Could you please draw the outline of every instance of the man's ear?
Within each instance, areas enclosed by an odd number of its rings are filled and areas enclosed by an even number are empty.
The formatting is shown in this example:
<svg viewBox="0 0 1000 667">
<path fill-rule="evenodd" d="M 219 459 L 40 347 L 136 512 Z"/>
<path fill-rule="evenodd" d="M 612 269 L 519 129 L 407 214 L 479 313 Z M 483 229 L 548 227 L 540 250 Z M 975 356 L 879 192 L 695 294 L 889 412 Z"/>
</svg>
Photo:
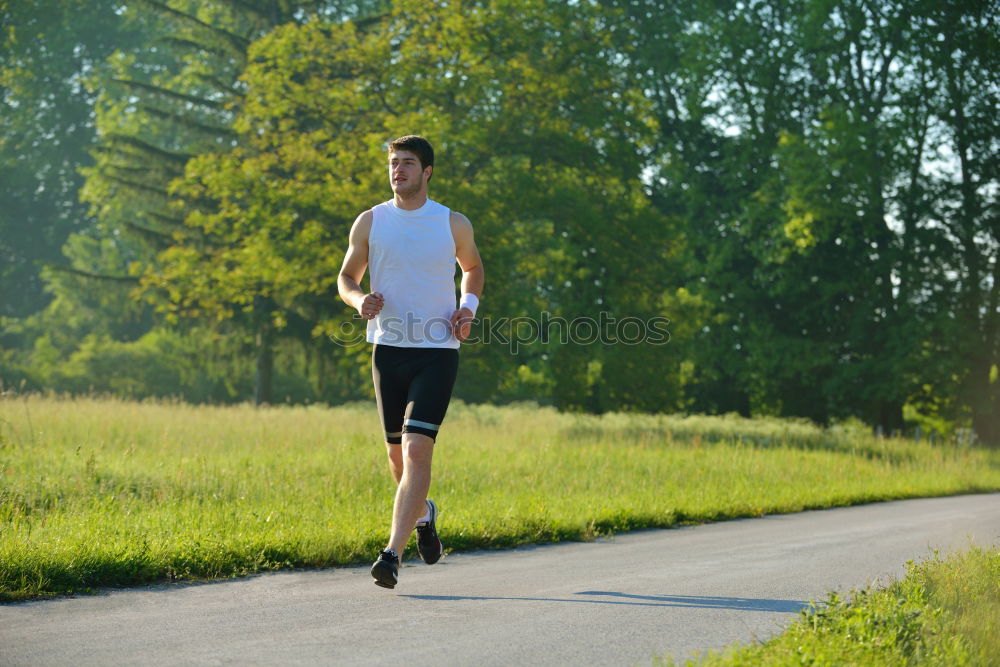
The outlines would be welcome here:
<svg viewBox="0 0 1000 667">
<path fill-rule="evenodd" d="M 433 166 L 432 165 L 428 165 L 424 170 L 426 177 L 427 181 L 429 182 L 431 178 L 433 170 Z"/>
</svg>

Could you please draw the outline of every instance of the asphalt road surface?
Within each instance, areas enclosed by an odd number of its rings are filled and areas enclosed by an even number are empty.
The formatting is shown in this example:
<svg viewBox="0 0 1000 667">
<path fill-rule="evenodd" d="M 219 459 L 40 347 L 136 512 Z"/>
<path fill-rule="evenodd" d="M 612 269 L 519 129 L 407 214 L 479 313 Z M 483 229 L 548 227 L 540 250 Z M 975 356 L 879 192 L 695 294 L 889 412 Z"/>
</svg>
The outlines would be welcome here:
<svg viewBox="0 0 1000 667">
<path fill-rule="evenodd" d="M 546 664 L 617 665 L 649 664 L 655 656 L 685 657 L 694 651 L 765 639 L 779 632 L 812 600 L 821 601 L 831 589 L 842 592 L 901 577 L 907 559 L 925 560 L 934 550 L 949 551 L 1000 544 L 1000 493 L 893 502 L 621 535 L 612 540 L 449 555 L 433 567 L 408 560 L 393 591 L 374 586 L 366 567 L 277 573 L 221 582 L 112 590 L 99 595 L 0 605 L 0 665 L 63 665 L 374 664 L 407 666 Z M 439 530 L 447 541 L 446 513 Z"/>
</svg>

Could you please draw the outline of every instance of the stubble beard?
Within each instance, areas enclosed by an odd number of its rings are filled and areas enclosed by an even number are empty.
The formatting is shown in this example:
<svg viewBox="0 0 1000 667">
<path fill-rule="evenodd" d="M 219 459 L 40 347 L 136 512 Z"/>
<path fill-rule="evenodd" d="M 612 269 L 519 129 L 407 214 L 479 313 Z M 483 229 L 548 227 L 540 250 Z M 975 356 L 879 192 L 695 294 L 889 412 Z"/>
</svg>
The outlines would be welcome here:
<svg viewBox="0 0 1000 667">
<path fill-rule="evenodd" d="M 423 186 L 422 181 L 412 182 L 413 181 L 408 181 L 402 185 L 393 183 L 393 193 L 403 198 L 407 198 L 412 197 L 420 193 Z"/>
</svg>

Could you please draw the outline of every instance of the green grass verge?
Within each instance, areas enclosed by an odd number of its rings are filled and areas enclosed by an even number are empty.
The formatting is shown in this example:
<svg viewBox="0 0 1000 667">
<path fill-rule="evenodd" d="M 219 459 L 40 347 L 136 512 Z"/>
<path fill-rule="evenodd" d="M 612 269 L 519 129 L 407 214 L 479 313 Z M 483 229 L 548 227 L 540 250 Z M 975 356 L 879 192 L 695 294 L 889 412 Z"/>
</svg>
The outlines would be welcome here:
<svg viewBox="0 0 1000 667">
<path fill-rule="evenodd" d="M 89 398 L 65 399 L 31 396 L 0 399 L 0 600 L 12 600 L 160 580 L 228 577 L 281 568 L 335 566 L 369 561 L 386 540 L 394 487 L 387 469 L 374 406 L 368 402 L 340 407 L 221 407 Z M 783 420 L 609 414 L 601 417 L 565 414 L 532 406 L 466 406 L 452 406 L 435 453 L 432 495 L 443 510 L 440 530 L 448 549 L 501 548 L 527 543 L 590 539 L 599 534 L 903 498 L 999 490 L 1000 451 L 872 438 L 864 430 L 820 429 L 807 423 Z"/>
<path fill-rule="evenodd" d="M 782 634 L 762 644 L 734 647 L 686 663 L 703 667 L 814 665 L 845 665 L 884 666 L 919 665 L 949 667 L 986 667 L 1000 664 L 1000 550 L 975 548 L 966 553 L 953 555 L 943 560 L 937 557 L 919 564 L 907 563 L 907 577 L 884 589 L 871 588 L 854 592 L 846 599 L 832 593 L 825 604 L 804 611 L 800 619 Z"/>
</svg>

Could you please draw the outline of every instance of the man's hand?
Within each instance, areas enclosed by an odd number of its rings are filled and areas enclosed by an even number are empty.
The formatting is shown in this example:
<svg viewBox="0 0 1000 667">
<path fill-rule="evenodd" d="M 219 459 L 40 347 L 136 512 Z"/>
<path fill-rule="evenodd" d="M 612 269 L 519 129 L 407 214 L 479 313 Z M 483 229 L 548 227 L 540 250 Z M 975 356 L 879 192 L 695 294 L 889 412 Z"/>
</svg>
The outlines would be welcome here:
<svg viewBox="0 0 1000 667">
<path fill-rule="evenodd" d="M 455 311 L 450 319 L 453 332 L 459 342 L 463 342 L 470 335 L 471 327 L 474 317 L 472 311 L 464 307 Z"/>
<path fill-rule="evenodd" d="M 358 311 L 363 318 L 369 320 L 373 319 L 382 309 L 384 305 L 384 296 L 380 293 L 374 292 L 365 295 L 357 307 Z"/>
</svg>

